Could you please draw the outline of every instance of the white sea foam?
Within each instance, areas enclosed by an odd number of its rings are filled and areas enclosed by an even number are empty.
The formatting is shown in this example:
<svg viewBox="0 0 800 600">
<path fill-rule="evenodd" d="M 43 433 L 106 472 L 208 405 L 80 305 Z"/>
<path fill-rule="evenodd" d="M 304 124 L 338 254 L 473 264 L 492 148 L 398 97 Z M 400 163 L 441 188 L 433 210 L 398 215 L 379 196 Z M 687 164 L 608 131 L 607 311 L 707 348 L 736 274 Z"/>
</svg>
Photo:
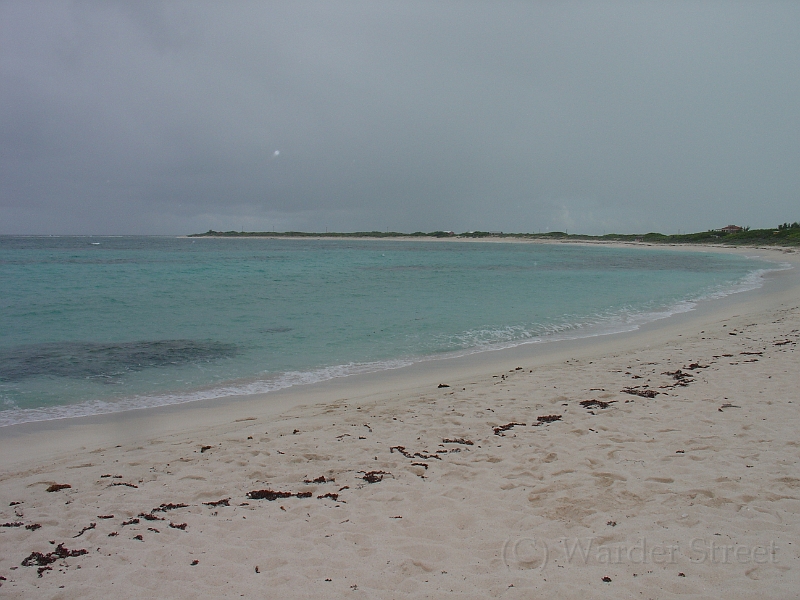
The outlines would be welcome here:
<svg viewBox="0 0 800 600">
<path fill-rule="evenodd" d="M 95 400 L 66 405 L 28 409 L 13 409 L 0 412 L 0 427 L 23 423 L 99 415 L 166 406 L 236 396 L 263 394 L 300 385 L 310 384 L 347 376 L 400 368 L 413 364 L 413 360 L 391 360 L 382 362 L 364 363 L 355 363 L 326 367 L 305 372 L 295 371 L 287 372 L 270 378 L 231 383 L 227 385 L 202 389 L 184 393 L 177 393 L 133 396 L 112 401 L 104 400 Z"/>
</svg>

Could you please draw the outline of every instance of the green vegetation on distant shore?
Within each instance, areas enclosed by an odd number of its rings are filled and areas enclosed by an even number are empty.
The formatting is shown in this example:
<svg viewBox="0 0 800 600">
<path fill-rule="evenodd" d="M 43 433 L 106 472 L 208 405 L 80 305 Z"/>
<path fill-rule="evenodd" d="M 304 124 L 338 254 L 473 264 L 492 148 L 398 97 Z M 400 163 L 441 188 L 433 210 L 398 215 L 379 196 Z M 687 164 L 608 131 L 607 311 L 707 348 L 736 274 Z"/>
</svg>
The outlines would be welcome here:
<svg viewBox="0 0 800 600">
<path fill-rule="evenodd" d="M 454 238 L 471 239 L 494 238 L 571 241 L 594 241 L 639 242 L 662 244 L 713 244 L 763 246 L 800 246 L 800 222 L 780 224 L 776 229 L 752 229 L 746 228 L 736 232 L 728 232 L 717 230 L 687 234 L 667 235 L 659 233 L 633 234 L 617 234 L 613 233 L 597 236 L 561 232 L 533 233 L 513 233 L 477 231 L 458 233 L 442 231 L 409 233 L 372 231 L 366 232 L 327 232 L 323 233 L 290 231 L 286 232 L 246 232 L 228 231 L 224 232 L 211 230 L 204 233 L 190 235 L 189 237 L 254 237 L 287 238 L 319 237 L 326 238 Z"/>
</svg>

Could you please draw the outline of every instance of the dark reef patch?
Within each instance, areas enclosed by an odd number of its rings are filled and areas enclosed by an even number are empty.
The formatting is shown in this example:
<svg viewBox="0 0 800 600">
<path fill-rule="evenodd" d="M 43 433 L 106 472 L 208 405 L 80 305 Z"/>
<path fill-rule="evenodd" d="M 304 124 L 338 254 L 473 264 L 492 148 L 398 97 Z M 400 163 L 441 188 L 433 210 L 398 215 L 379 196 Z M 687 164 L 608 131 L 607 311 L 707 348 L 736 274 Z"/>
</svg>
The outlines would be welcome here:
<svg viewBox="0 0 800 600">
<path fill-rule="evenodd" d="M 80 342 L 59 342 L 20 346 L 0 350 L 0 381 L 17 381 L 40 376 L 79 378 L 112 378 L 128 373 L 156 367 L 177 366 L 232 357 L 238 353 L 238 348 L 233 344 L 211 341 L 185 340 L 159 340 L 151 341 L 112 343 Z"/>
</svg>

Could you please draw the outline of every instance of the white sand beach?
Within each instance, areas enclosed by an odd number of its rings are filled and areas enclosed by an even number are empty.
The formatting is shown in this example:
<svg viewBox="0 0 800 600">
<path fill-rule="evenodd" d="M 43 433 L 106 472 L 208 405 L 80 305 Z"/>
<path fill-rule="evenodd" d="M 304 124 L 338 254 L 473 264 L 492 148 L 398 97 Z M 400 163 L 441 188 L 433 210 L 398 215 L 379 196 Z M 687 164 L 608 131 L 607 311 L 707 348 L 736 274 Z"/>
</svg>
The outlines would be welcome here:
<svg viewBox="0 0 800 600">
<path fill-rule="evenodd" d="M 700 304 L 695 310 L 646 325 L 636 332 L 547 344 L 535 344 L 288 389 L 274 394 L 3 428 L 0 434 L 0 596 L 11 598 L 487 598 L 797 598 L 800 594 L 800 254 L 754 249 L 751 253 L 795 265 L 795 269 L 768 274 L 763 288 Z"/>
</svg>

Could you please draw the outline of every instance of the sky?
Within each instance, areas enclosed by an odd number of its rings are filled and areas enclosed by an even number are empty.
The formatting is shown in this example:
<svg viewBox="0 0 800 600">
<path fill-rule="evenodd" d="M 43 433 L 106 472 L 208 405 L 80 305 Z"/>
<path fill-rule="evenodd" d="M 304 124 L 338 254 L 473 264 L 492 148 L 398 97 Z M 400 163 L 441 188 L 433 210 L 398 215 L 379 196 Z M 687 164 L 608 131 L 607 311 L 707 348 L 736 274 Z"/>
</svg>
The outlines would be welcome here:
<svg viewBox="0 0 800 600">
<path fill-rule="evenodd" d="M 390 1 L 154 2 L 0 0 L 0 234 L 184 234 L 209 230 L 288 231 L 564 231 L 587 234 L 702 231 L 731 224 L 760 228 L 800 219 L 800 2 L 685 1 L 635 2 Z"/>
</svg>

